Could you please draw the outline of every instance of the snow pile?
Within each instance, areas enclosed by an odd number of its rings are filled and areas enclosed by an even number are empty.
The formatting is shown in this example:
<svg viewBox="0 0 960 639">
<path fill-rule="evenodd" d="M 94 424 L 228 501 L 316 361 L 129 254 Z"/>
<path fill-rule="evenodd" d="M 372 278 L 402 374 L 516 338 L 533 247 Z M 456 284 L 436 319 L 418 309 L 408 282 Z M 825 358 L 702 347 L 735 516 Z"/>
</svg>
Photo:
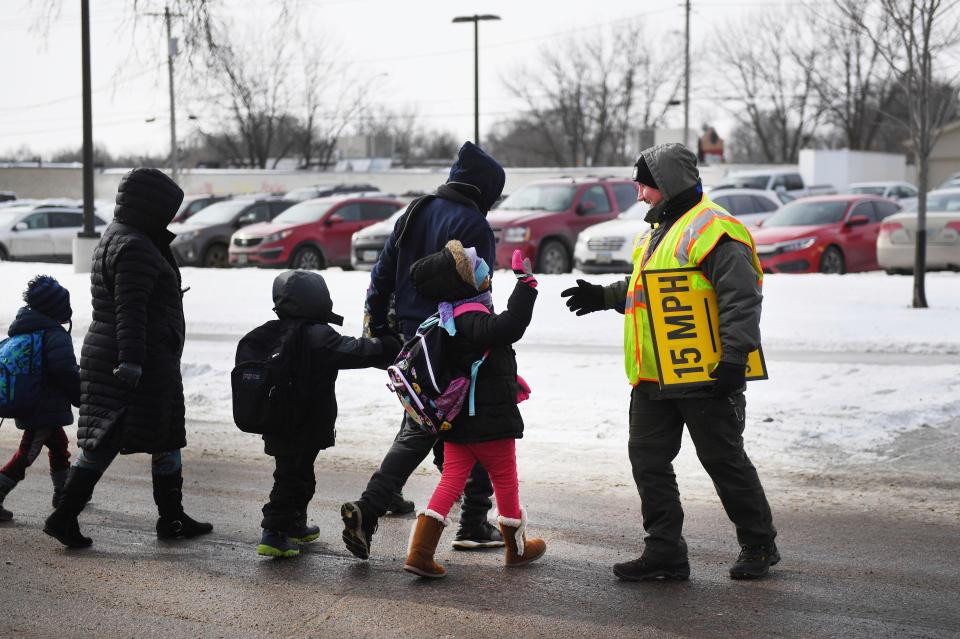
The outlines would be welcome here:
<svg viewBox="0 0 960 639">
<path fill-rule="evenodd" d="M 761 464 L 808 465 L 865 457 L 895 433 L 960 415 L 960 358 L 948 356 L 960 353 L 960 275 L 935 273 L 928 278 L 928 295 L 934 309 L 909 309 L 911 278 L 872 273 L 842 276 L 767 276 L 762 328 L 771 380 L 750 384 L 747 433 L 749 455 Z M 570 479 L 628 477 L 626 448 L 629 389 L 622 370 L 622 317 L 614 313 L 597 313 L 578 318 L 568 312 L 559 294 L 580 275 L 542 276 L 534 322 L 517 348 L 520 372 L 533 386 L 533 396 L 522 408 L 528 426 L 522 456 L 537 460 L 525 467 L 525 474 L 556 479 L 560 467 Z M 188 338 L 182 361 L 188 420 L 228 441 L 258 449 L 260 440 L 238 433 L 232 425 L 229 377 L 237 340 L 247 331 L 272 317 L 271 284 L 278 271 L 183 269 L 183 284 L 192 288 L 184 297 Z M 375 371 L 343 371 L 338 387 L 340 411 L 336 456 L 373 463 L 379 460 L 396 431 L 400 413 L 396 399 L 384 389 L 385 374 Z M 4 263 L 0 265 L 0 329 L 14 318 L 26 280 L 40 271 L 53 275 L 72 291 L 77 352 L 90 319 L 89 279 L 62 265 Z M 343 334 L 359 335 L 368 273 L 324 271 L 338 313 L 346 317 Z M 498 272 L 494 279 L 496 308 L 503 309 L 513 285 L 512 273 Z M 587 276 L 591 282 L 608 283 L 618 276 Z M 684 463 L 696 464 L 687 441 Z M 903 362 L 903 353 L 919 354 Z"/>
</svg>

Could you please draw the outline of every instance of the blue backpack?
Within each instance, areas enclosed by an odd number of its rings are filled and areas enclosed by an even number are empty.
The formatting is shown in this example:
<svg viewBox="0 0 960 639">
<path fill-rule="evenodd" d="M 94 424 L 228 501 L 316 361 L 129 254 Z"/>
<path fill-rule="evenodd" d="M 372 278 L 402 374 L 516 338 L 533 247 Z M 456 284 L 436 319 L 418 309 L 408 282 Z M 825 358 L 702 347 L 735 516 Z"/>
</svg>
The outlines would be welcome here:
<svg viewBox="0 0 960 639">
<path fill-rule="evenodd" d="M 11 336 L 0 342 L 0 417 L 24 418 L 30 416 L 35 411 L 40 398 L 42 379 L 42 351 L 43 330 Z"/>
</svg>

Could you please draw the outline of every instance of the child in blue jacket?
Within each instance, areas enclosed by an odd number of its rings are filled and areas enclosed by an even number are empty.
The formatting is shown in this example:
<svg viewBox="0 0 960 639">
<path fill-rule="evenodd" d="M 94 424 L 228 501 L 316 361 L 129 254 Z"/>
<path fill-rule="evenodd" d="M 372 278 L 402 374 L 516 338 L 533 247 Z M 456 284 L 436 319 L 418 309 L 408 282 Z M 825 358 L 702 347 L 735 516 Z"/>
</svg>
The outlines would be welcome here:
<svg viewBox="0 0 960 639">
<path fill-rule="evenodd" d="M 65 483 L 69 466 L 68 440 L 63 427 L 73 423 L 74 418 L 71 406 L 79 406 L 80 400 L 79 370 L 71 337 L 64 324 L 70 325 L 72 314 L 69 291 L 50 276 L 38 275 L 29 282 L 23 298 L 27 305 L 21 308 L 8 331 L 9 336 L 42 332 L 42 361 L 43 381 L 35 410 L 29 417 L 16 419 L 16 426 L 24 431 L 18 450 L 0 471 L 0 521 L 10 521 L 14 514 L 3 508 L 3 501 L 12 489 L 25 478 L 25 473 L 46 445 L 49 453 L 50 471 L 54 489 L 53 506 L 57 505 Z"/>
</svg>

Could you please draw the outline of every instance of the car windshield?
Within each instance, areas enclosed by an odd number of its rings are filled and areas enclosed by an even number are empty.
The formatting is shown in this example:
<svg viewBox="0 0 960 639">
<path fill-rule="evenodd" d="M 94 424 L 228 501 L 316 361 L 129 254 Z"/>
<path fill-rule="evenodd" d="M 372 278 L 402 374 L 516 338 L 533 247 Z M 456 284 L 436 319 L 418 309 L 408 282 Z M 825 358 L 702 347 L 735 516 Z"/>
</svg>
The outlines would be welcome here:
<svg viewBox="0 0 960 639">
<path fill-rule="evenodd" d="M 722 185 L 716 189 L 725 188 L 744 188 L 765 190 L 769 181 L 769 175 L 745 176 L 737 176 L 728 176 Z"/>
<path fill-rule="evenodd" d="M 279 224 L 316 222 L 331 208 L 336 204 L 335 202 L 315 201 L 307 201 L 292 206 L 275 218 L 274 223 Z"/>
<path fill-rule="evenodd" d="M 930 192 L 927 196 L 927 211 L 933 211 L 952 212 L 960 210 L 960 192 L 944 193 Z M 905 211 L 910 212 L 916 212 L 918 207 L 918 202 L 914 201 L 902 209 Z"/>
<path fill-rule="evenodd" d="M 250 205 L 250 201 L 227 201 L 213 204 L 203 209 L 199 212 L 188 219 L 184 223 L 188 225 L 200 225 L 209 226 L 227 223 L 232 221 L 243 209 Z"/>
<path fill-rule="evenodd" d="M 841 222 L 849 204 L 847 201 L 807 201 L 801 200 L 785 205 L 763 223 L 763 228 L 779 226 L 799 226 L 833 224 Z"/>
<path fill-rule="evenodd" d="M 618 216 L 619 219 L 630 219 L 639 220 L 645 217 L 649 209 L 649 205 L 644 202 L 636 202 L 625 211 Z"/>
<path fill-rule="evenodd" d="M 885 186 L 855 186 L 850 189 L 851 194 L 855 194 L 870 195 L 883 196 L 885 191 Z"/>
<path fill-rule="evenodd" d="M 497 210 L 533 210 L 562 211 L 570 208 L 575 192 L 575 187 L 571 185 L 529 185 L 506 198 L 497 208 Z"/>
</svg>

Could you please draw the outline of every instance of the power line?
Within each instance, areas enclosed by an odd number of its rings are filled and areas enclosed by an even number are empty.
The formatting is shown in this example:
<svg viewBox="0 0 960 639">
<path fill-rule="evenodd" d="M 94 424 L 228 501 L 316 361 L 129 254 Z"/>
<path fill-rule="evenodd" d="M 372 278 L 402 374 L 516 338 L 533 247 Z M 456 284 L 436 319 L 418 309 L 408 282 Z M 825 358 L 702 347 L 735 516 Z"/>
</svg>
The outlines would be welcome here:
<svg viewBox="0 0 960 639">
<path fill-rule="evenodd" d="M 82 97 L 82 93 L 78 93 L 47 101 L 33 104 L 10 107 L 4 107 L 0 108 L 0 113 L 6 113 L 44 107 L 74 100 Z M 129 76 L 112 81 L 93 90 L 93 93 L 97 93 L 111 89 L 118 85 L 127 83 L 160 69 L 164 63 L 160 63 Z"/>
</svg>

